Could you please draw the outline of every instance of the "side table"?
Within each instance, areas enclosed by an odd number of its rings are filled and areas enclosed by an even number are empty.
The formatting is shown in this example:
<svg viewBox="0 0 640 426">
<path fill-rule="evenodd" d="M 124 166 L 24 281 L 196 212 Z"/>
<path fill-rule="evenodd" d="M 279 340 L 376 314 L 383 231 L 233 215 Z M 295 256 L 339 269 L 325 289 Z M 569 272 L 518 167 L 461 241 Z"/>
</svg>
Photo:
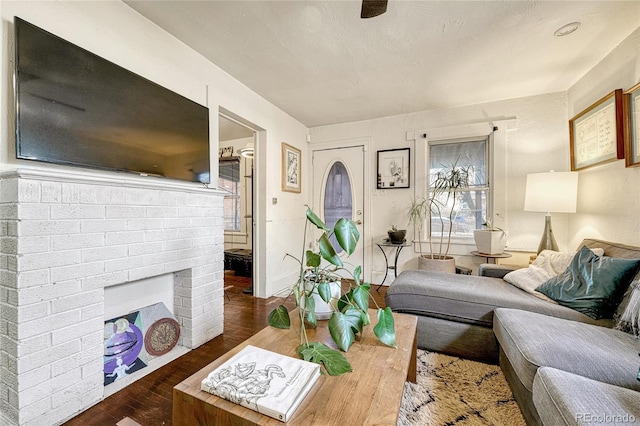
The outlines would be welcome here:
<svg viewBox="0 0 640 426">
<path fill-rule="evenodd" d="M 379 247 L 384 257 L 385 263 L 385 273 L 384 277 L 382 281 L 376 290 L 378 291 L 385 281 L 388 275 L 389 270 L 394 270 L 394 277 L 397 277 L 397 264 L 400 253 L 404 247 L 410 246 L 412 244 L 407 243 L 406 240 L 401 243 L 393 243 L 388 240 L 384 240 L 375 244 Z M 384 247 L 391 247 L 395 248 L 395 252 L 394 261 L 393 265 L 389 265 L 388 258 L 384 250 Z"/>
<path fill-rule="evenodd" d="M 486 258 L 487 262 L 487 263 L 491 263 L 496 264 L 498 259 L 509 258 L 513 256 L 509 253 L 491 254 L 489 254 L 481 253 L 477 251 L 471 251 L 471 254 L 475 256 L 482 257 Z"/>
</svg>

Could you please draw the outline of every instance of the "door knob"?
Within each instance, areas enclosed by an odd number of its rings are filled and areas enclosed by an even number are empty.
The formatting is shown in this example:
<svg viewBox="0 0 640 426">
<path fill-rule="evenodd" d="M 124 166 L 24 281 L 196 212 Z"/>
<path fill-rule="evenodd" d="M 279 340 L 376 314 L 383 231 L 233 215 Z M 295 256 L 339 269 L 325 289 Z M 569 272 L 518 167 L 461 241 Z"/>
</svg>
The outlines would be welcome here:
<svg viewBox="0 0 640 426">
<path fill-rule="evenodd" d="M 361 225 L 362 224 L 362 220 L 359 220 L 355 221 L 356 224 Z"/>
</svg>

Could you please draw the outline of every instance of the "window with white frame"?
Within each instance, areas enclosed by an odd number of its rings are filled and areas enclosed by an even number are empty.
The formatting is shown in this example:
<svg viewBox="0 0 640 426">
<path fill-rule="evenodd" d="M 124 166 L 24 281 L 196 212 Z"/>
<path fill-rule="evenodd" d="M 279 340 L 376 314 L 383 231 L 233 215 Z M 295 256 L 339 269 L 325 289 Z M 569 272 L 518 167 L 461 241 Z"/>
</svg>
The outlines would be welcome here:
<svg viewBox="0 0 640 426">
<path fill-rule="evenodd" d="M 241 224 L 240 217 L 241 213 L 240 192 L 240 163 L 238 158 L 228 158 L 230 159 L 221 160 L 219 164 L 219 188 L 225 192 L 223 203 L 223 214 L 224 230 L 227 231 L 239 232 Z"/>
<path fill-rule="evenodd" d="M 459 140 L 430 141 L 428 147 L 428 170 L 430 195 L 437 194 L 437 202 L 432 210 L 429 225 L 430 232 L 432 237 L 438 237 L 451 231 L 452 238 L 472 238 L 474 229 L 481 229 L 486 220 L 489 210 L 490 191 L 489 178 L 489 137 L 484 137 Z M 438 190 L 435 186 L 438 175 L 450 173 L 452 165 L 467 179 L 468 185 L 463 184 L 452 193 Z"/>
</svg>

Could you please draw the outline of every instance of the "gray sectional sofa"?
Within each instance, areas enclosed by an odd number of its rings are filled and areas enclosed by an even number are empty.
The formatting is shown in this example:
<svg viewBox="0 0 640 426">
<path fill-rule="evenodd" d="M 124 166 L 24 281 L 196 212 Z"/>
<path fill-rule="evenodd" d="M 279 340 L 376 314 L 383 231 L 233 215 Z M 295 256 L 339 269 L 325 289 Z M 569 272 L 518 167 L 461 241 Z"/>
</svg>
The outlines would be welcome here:
<svg viewBox="0 0 640 426">
<path fill-rule="evenodd" d="M 596 320 L 573 309 L 541 299 L 510 284 L 498 277 L 445 274 L 414 270 L 401 272 L 388 289 L 386 303 L 394 311 L 413 314 L 418 317 L 418 347 L 425 349 L 488 362 L 499 363 L 528 424 L 560 425 L 640 423 L 640 382 L 636 379 L 640 365 L 640 341 L 637 336 L 640 312 L 634 312 L 633 325 L 621 324 L 619 317 L 629 318 L 630 299 L 640 300 L 640 271 L 634 278 L 614 316 L 618 321 L 612 318 Z M 640 260 L 640 248 L 588 238 L 579 247 L 602 248 L 605 256 Z M 501 276 L 508 272 L 500 268 L 489 268 L 488 274 Z"/>
</svg>

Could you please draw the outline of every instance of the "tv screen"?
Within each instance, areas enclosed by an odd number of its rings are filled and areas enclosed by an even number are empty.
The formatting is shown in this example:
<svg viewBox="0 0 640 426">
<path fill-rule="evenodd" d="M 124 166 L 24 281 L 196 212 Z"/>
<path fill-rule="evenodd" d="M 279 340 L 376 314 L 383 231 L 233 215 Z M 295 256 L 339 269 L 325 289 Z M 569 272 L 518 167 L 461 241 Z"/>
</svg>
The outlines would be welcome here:
<svg viewBox="0 0 640 426">
<path fill-rule="evenodd" d="M 207 108 L 125 69 L 17 17 L 14 22 L 16 51 L 15 70 L 16 98 L 16 158 L 54 163 L 128 172 L 198 182 L 209 183 L 209 112 Z"/>
</svg>

